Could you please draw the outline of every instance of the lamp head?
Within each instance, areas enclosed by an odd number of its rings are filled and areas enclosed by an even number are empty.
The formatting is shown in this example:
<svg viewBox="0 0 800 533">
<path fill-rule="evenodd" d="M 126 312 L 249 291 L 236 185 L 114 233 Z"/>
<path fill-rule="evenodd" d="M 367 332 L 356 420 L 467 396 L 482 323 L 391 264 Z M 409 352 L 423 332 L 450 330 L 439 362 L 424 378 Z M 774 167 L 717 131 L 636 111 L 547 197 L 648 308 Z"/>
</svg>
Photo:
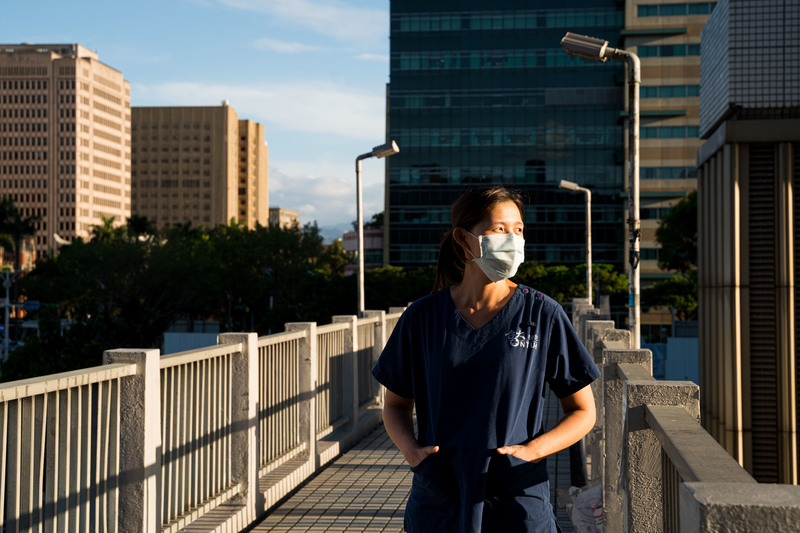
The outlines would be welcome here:
<svg viewBox="0 0 800 533">
<path fill-rule="evenodd" d="M 396 143 L 393 140 L 388 143 L 378 146 L 377 146 L 372 149 L 371 155 L 378 158 L 381 158 L 393 155 L 399 152 L 399 149 Z"/>
<path fill-rule="evenodd" d="M 605 55 L 609 42 L 599 38 L 589 37 L 567 32 L 561 42 L 562 48 L 569 54 L 599 62 L 604 62 L 608 59 Z"/>
<path fill-rule="evenodd" d="M 565 180 L 561 180 L 559 184 L 559 188 L 561 189 L 573 191 L 578 191 L 580 186 L 576 183 L 571 181 Z"/>
</svg>

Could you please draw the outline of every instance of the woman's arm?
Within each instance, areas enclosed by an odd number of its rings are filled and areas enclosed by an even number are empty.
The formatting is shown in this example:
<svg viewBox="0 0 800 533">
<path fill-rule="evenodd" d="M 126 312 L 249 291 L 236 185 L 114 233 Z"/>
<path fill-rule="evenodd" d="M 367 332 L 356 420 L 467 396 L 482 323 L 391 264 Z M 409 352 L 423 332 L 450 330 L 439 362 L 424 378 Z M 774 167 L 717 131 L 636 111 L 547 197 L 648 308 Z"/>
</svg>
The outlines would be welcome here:
<svg viewBox="0 0 800 533">
<path fill-rule="evenodd" d="M 412 468 L 417 466 L 425 457 L 438 451 L 439 446 L 420 446 L 415 437 L 413 423 L 413 413 L 414 401 L 395 394 L 386 389 L 383 411 L 383 421 L 389 436 Z"/>
<path fill-rule="evenodd" d="M 590 386 L 587 386 L 575 393 L 560 400 L 565 415 L 555 426 L 535 439 L 523 445 L 517 445 L 505 446 L 498 448 L 498 453 L 511 455 L 527 461 L 535 462 L 566 448 L 578 441 L 591 430 L 595 422 L 596 415 L 593 394 Z"/>
</svg>

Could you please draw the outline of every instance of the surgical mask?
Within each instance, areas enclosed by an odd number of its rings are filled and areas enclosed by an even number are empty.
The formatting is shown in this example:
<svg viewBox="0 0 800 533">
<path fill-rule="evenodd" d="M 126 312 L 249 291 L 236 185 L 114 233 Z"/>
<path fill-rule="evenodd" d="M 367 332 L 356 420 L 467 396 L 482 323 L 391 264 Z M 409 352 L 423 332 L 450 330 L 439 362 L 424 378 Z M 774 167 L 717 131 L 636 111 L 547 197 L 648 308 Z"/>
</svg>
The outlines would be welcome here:
<svg viewBox="0 0 800 533">
<path fill-rule="evenodd" d="M 468 248 L 467 251 L 473 256 L 473 260 L 477 265 L 492 282 L 497 282 L 511 277 L 515 275 L 519 266 L 524 260 L 524 250 L 525 240 L 520 236 L 512 233 L 491 235 L 483 235 L 477 236 L 467 231 L 472 236 L 478 239 L 481 251 L 480 257 L 476 257 Z"/>
</svg>

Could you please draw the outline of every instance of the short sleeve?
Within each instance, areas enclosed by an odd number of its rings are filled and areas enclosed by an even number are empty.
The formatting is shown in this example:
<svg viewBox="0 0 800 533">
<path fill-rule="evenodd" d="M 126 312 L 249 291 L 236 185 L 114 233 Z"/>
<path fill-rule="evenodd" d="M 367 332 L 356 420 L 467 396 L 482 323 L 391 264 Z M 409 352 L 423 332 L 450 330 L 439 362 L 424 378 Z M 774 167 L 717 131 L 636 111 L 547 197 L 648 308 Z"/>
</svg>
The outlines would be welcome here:
<svg viewBox="0 0 800 533">
<path fill-rule="evenodd" d="M 413 375 L 412 325 L 413 321 L 411 309 L 409 307 L 401 316 L 386 344 L 372 373 L 379 382 L 392 392 L 404 398 L 414 398 Z"/>
<path fill-rule="evenodd" d="M 600 372 L 572 326 L 566 314 L 560 306 L 556 306 L 555 312 L 552 323 L 548 348 L 548 360 L 546 374 L 546 380 L 557 397 L 562 398 L 573 394 L 592 382 L 600 376 Z"/>
</svg>

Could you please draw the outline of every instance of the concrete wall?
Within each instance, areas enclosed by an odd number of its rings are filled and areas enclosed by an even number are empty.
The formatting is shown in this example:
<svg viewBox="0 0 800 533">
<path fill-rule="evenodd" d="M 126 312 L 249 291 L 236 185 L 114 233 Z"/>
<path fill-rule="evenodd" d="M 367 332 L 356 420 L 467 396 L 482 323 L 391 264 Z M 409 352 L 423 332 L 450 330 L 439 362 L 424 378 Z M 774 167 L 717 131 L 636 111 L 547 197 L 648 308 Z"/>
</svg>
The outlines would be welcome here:
<svg viewBox="0 0 800 533">
<path fill-rule="evenodd" d="M 598 413 L 598 423 L 588 439 L 591 453 L 591 484 L 602 484 L 604 531 L 645 532 L 662 531 L 791 532 L 800 528 L 800 487 L 789 485 L 758 484 L 700 424 L 700 388 L 691 381 L 659 381 L 652 378 L 652 355 L 649 350 L 630 349 L 630 332 L 613 329 L 613 323 L 585 319 L 597 312 L 581 306 L 573 317 L 573 323 L 583 325 L 579 332 L 602 372 L 602 377 L 593 385 Z"/>
</svg>

